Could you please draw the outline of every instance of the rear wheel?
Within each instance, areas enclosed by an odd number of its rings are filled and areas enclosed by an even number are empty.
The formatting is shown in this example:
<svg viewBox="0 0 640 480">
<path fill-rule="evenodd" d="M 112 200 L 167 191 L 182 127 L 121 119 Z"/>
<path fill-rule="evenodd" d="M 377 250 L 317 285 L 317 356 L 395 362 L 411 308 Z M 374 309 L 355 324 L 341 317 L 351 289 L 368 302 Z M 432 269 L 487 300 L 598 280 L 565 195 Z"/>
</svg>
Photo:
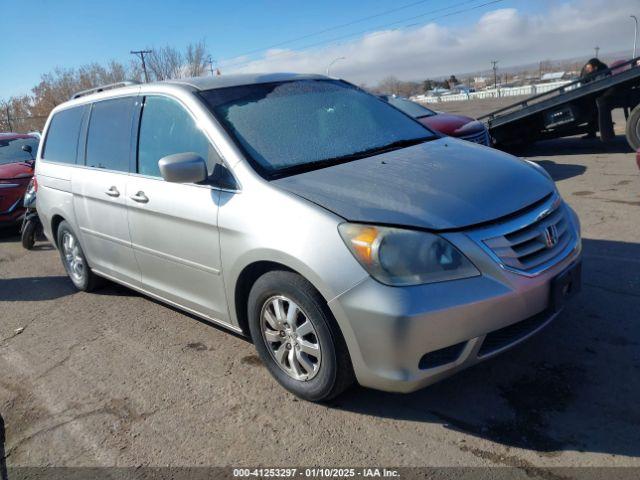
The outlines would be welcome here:
<svg viewBox="0 0 640 480">
<path fill-rule="evenodd" d="M 627 141 L 633 150 L 636 151 L 640 148 L 640 105 L 637 105 L 631 112 L 627 120 L 626 125 L 626 137 Z"/>
<path fill-rule="evenodd" d="M 90 269 L 83 251 L 75 233 L 66 221 L 62 221 L 58 227 L 57 236 L 57 242 L 62 262 L 68 275 L 76 288 L 82 291 L 91 291 L 102 284 L 102 279 L 94 274 Z"/>
<path fill-rule="evenodd" d="M 354 375 L 345 342 L 323 299 L 311 284 L 298 274 L 286 271 L 273 271 L 265 274 L 256 281 L 249 294 L 248 309 L 250 333 L 259 355 L 271 373 L 282 386 L 297 396 L 310 401 L 326 401 L 340 394 L 354 382 Z"/>
</svg>

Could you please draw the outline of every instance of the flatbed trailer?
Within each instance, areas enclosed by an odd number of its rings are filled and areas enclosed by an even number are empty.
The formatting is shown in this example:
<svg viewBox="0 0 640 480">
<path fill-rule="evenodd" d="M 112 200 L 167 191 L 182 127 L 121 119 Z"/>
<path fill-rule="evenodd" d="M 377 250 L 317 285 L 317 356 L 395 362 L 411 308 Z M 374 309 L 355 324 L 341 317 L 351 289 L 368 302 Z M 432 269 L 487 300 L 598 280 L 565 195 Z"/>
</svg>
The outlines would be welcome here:
<svg viewBox="0 0 640 480">
<path fill-rule="evenodd" d="M 553 90 L 536 95 L 490 113 L 480 118 L 486 123 L 495 146 L 502 147 L 525 145 L 535 141 L 584 134 L 600 129 L 598 123 L 598 110 L 596 99 L 606 94 L 608 98 L 613 99 L 613 108 L 624 108 L 626 123 L 626 137 L 630 146 L 635 150 L 640 149 L 640 57 L 616 65 L 597 74 L 599 78 L 587 82 L 576 80 Z"/>
</svg>

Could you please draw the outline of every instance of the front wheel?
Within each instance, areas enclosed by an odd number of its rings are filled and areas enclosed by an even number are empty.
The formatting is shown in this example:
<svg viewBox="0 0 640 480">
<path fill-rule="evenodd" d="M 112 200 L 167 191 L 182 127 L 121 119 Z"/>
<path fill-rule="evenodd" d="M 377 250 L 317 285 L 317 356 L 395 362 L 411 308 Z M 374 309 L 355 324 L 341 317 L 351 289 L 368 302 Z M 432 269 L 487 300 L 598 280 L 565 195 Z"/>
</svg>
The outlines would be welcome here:
<svg viewBox="0 0 640 480">
<path fill-rule="evenodd" d="M 248 309 L 250 333 L 259 355 L 271 373 L 282 386 L 300 398 L 311 401 L 326 401 L 340 394 L 354 382 L 354 375 L 346 345 L 334 319 L 321 296 L 310 283 L 298 274 L 287 271 L 273 271 L 265 274 L 256 281 L 249 294 Z"/>
</svg>

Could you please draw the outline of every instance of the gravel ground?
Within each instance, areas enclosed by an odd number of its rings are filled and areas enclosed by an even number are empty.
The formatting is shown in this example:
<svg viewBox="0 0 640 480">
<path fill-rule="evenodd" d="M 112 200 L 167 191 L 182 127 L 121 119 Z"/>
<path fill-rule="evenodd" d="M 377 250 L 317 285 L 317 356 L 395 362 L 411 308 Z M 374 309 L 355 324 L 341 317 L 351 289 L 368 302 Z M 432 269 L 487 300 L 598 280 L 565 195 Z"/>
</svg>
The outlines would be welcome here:
<svg viewBox="0 0 640 480">
<path fill-rule="evenodd" d="M 273 382 L 248 341 L 115 284 L 93 294 L 75 292 L 65 275 L 56 251 L 44 243 L 34 252 L 23 250 L 13 232 L 0 233 L 0 459 L 5 454 L 7 466 L 137 466 L 141 465 L 312 466 L 512 466 L 529 475 L 557 478 L 548 468 L 556 466 L 640 466 L 640 200 L 640 173 L 622 137 L 608 150 L 597 141 L 569 139 L 538 144 L 525 154 L 545 167 L 557 180 L 560 191 L 582 218 L 584 244 L 584 291 L 550 327 L 520 347 L 412 395 L 393 395 L 356 387 L 329 405 L 318 405 L 297 400 Z M 495 107 L 490 101 L 438 105 L 437 109 L 477 114 Z"/>
</svg>

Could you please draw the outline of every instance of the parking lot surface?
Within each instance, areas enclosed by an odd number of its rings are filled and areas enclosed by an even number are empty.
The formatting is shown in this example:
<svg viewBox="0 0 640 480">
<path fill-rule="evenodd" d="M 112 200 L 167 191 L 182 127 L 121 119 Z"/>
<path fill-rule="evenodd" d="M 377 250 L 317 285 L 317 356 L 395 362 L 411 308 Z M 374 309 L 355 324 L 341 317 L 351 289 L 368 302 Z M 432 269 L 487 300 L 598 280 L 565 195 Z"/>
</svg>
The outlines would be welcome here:
<svg viewBox="0 0 640 480">
<path fill-rule="evenodd" d="M 76 292 L 65 274 L 56 251 L 44 243 L 31 253 L 22 248 L 14 231 L 0 232 L 0 459 L 4 454 L 8 466 L 41 465 L 88 466 L 179 465 L 270 466 L 509 466 L 553 479 L 552 466 L 640 466 L 640 173 L 622 136 L 606 150 L 598 140 L 565 139 L 537 145 L 522 153 L 548 170 L 557 182 L 559 190 L 581 217 L 584 251 L 583 290 L 552 325 L 523 345 L 447 380 L 407 396 L 354 388 L 328 405 L 317 405 L 295 399 L 271 379 L 248 341 L 113 283 L 93 294 Z M 437 105 L 437 109 L 474 114 L 496 107 L 495 101 Z"/>
</svg>

